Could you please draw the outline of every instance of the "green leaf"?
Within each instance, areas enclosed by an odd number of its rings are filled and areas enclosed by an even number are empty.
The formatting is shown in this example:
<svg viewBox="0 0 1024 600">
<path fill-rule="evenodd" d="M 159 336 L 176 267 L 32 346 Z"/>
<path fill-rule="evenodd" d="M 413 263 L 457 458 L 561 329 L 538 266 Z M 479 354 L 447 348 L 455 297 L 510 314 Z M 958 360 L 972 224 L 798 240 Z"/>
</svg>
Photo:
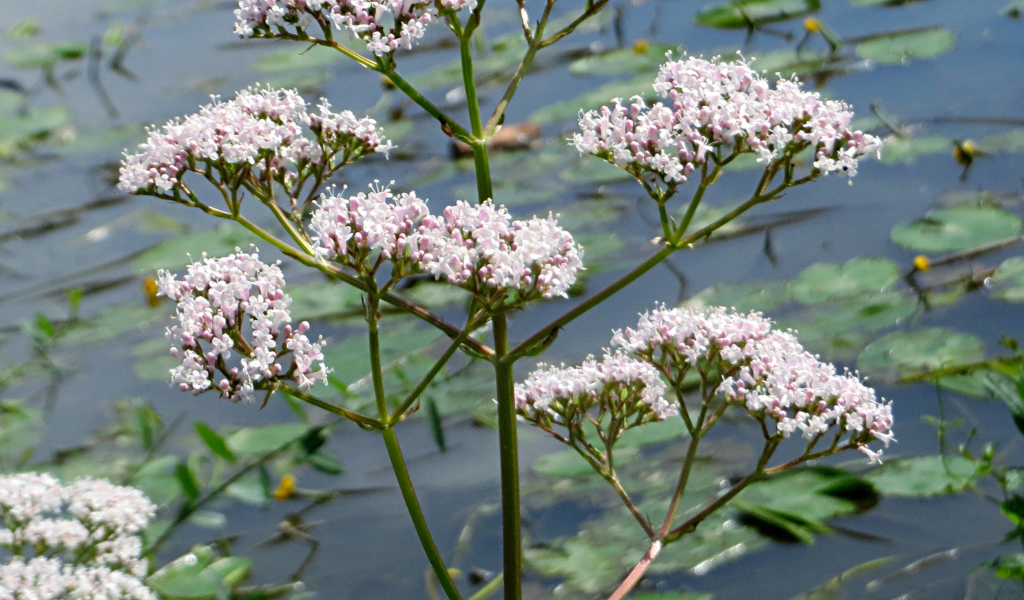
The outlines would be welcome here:
<svg viewBox="0 0 1024 600">
<path fill-rule="evenodd" d="M 987 136 L 979 141 L 976 145 L 978 151 L 991 154 L 1002 152 L 1015 153 L 1024 152 L 1024 129 L 1011 129 L 1000 133 Z"/>
<path fill-rule="evenodd" d="M 198 251 L 205 251 L 211 256 L 226 256 L 239 247 L 246 251 L 251 243 L 260 241 L 256 237 L 239 225 L 232 223 L 221 223 L 215 229 L 178 237 L 162 243 L 142 253 L 132 263 L 133 269 L 137 272 L 151 273 L 159 269 L 175 269 L 189 264 L 193 259 L 199 259 Z M 194 257 L 189 254 L 193 252 L 198 252 Z"/>
<path fill-rule="evenodd" d="M 806 467 L 792 470 L 782 475 L 752 484 L 737 497 L 749 505 L 755 505 L 774 511 L 776 515 L 788 515 L 791 520 L 799 518 L 808 520 L 801 526 L 814 528 L 812 521 L 853 513 L 858 509 L 858 502 L 875 495 L 871 485 L 850 473 L 834 467 Z"/>
<path fill-rule="evenodd" d="M 158 412 L 149 405 L 141 405 L 136 408 L 136 415 L 140 433 L 140 441 L 143 449 L 147 451 L 151 449 L 154 442 L 163 432 L 164 428 L 164 423 L 162 418 Z"/>
<path fill-rule="evenodd" d="M 989 370 L 980 375 L 984 384 L 985 389 L 1006 405 L 1010 412 L 1012 418 L 1019 431 L 1024 435 L 1024 379 L 1020 374 L 1016 380 L 1002 373 Z"/>
<path fill-rule="evenodd" d="M 1001 9 L 1000 10 L 1000 14 L 1005 17 L 1015 19 L 1020 18 L 1023 13 L 1024 15 L 1024 0 L 1012 0 Z"/>
<path fill-rule="evenodd" d="M 651 74 L 643 74 L 629 80 L 612 82 L 582 94 L 573 99 L 554 103 L 539 109 L 531 114 L 527 120 L 539 124 L 545 124 L 577 117 L 581 111 L 596 109 L 610 102 L 612 98 L 628 98 L 638 94 L 647 99 L 657 97 L 651 86 Z"/>
<path fill-rule="evenodd" d="M 194 525 L 208 529 L 222 529 L 227 523 L 227 517 L 222 513 L 214 511 L 204 511 L 200 510 L 192 513 L 188 518 L 188 522 Z"/>
<path fill-rule="evenodd" d="M 745 28 L 752 24 L 760 24 L 783 20 L 812 13 L 820 9 L 820 0 L 733 0 L 722 4 L 706 6 L 699 11 L 695 19 L 697 24 L 721 28 Z"/>
<path fill-rule="evenodd" d="M 433 398 L 428 396 L 425 400 L 425 406 L 428 420 L 435 443 L 441 453 L 446 452 L 447 448 L 445 435 L 442 418 L 436 403 Z"/>
<path fill-rule="evenodd" d="M 247 578 L 252 567 L 252 560 L 246 557 L 230 556 L 218 559 L 211 564 L 203 571 L 219 579 L 226 587 L 233 587 L 238 584 L 243 582 Z"/>
<path fill-rule="evenodd" d="M 953 140 L 936 136 L 924 136 L 922 137 L 888 138 L 881 150 L 881 163 L 902 163 L 906 164 L 913 163 L 918 156 L 940 153 L 951 152 L 953 147 Z"/>
<path fill-rule="evenodd" d="M 568 477 L 597 475 L 592 466 L 573 449 L 568 449 L 539 457 L 533 462 L 532 467 L 537 473 L 553 477 Z M 636 447 L 626 446 L 621 449 L 617 448 L 614 457 L 617 468 L 630 462 L 640 454 Z"/>
<path fill-rule="evenodd" d="M 618 459 L 619 453 L 622 449 L 629 447 L 640 447 L 651 444 L 672 440 L 680 440 L 687 438 L 689 434 L 681 417 L 671 417 L 662 421 L 658 421 L 631 428 L 621 436 L 615 446 L 616 452 L 616 463 Z"/>
<path fill-rule="evenodd" d="M 860 58 L 877 62 L 883 64 L 898 64 L 904 62 L 908 59 L 931 58 L 942 54 L 952 48 L 956 40 L 952 33 L 940 27 L 931 28 L 876 35 L 859 43 L 856 48 L 856 53 Z"/>
<path fill-rule="evenodd" d="M 61 339 L 62 343 L 67 345 L 92 344 L 113 340 L 134 332 L 140 331 L 169 319 L 171 310 L 166 304 L 152 308 L 142 301 L 136 303 L 122 304 L 108 308 L 95 315 L 81 319 L 70 328 Z M 161 355 L 165 356 L 167 344 L 163 343 Z M 165 379 L 167 375 L 165 370 L 160 377 Z"/>
<path fill-rule="evenodd" d="M 856 6 L 897 6 L 923 1 L 925 0 L 849 0 L 851 5 Z"/>
<path fill-rule="evenodd" d="M 289 443 L 298 441 L 307 430 L 306 425 L 295 423 L 255 427 L 249 427 L 240 429 L 229 436 L 226 441 L 227 447 L 236 454 L 263 454 L 279 448 Z"/>
<path fill-rule="evenodd" d="M 201 491 L 200 485 L 193 471 L 184 462 L 179 462 L 175 471 L 175 475 L 180 485 L 183 492 L 190 502 L 194 502 L 199 498 Z"/>
<path fill-rule="evenodd" d="M 681 305 L 696 308 L 703 308 L 717 306 L 723 306 L 731 308 L 739 312 L 760 311 L 769 311 L 789 301 L 786 282 L 780 281 L 765 281 L 749 284 L 721 284 L 704 290 L 684 301 Z"/>
<path fill-rule="evenodd" d="M 54 130 L 65 125 L 71 120 L 72 114 L 68 108 L 61 106 L 50 106 L 33 109 L 24 114 L 16 115 L 8 115 L 0 117 L 0 140 L 11 138 L 20 139 L 24 138 L 41 137 L 49 134 Z"/>
<path fill-rule="evenodd" d="M 810 305 L 833 299 L 883 290 L 899 280 L 901 269 L 891 260 L 863 257 L 858 257 L 850 260 L 841 266 L 833 263 L 817 263 L 802 271 L 788 286 L 788 290 L 793 299 L 799 302 Z"/>
<path fill-rule="evenodd" d="M 980 207 L 959 207 L 929 211 L 921 220 L 895 226 L 890 233 L 892 241 L 902 247 L 919 252 L 954 252 L 972 249 L 992 242 L 1019 235 L 1022 229 L 1021 217 L 994 208 Z"/>
<path fill-rule="evenodd" d="M 321 451 L 306 456 L 305 460 L 313 467 L 317 470 L 326 474 L 333 475 L 340 475 L 343 471 L 343 467 L 341 461 L 336 457 L 321 450 Z"/>
<path fill-rule="evenodd" d="M 211 451 L 218 456 L 230 463 L 235 463 L 237 459 L 224 440 L 217 432 L 204 422 L 197 421 L 194 425 L 197 434 Z"/>
<path fill-rule="evenodd" d="M 318 45 L 310 47 L 300 46 L 291 46 L 287 48 L 266 53 L 253 63 L 252 69 L 259 73 L 291 73 L 302 70 L 327 67 L 336 64 L 345 60 L 344 55 L 334 49 Z"/>
<path fill-rule="evenodd" d="M 960 456 L 942 456 L 934 455 L 890 460 L 866 473 L 863 477 L 873 484 L 881 494 L 893 496 L 924 497 L 957 492 L 971 485 L 978 474 L 982 464 Z"/>
<path fill-rule="evenodd" d="M 895 376 L 899 377 L 946 367 L 976 362 L 984 357 L 983 345 L 975 336 L 956 332 L 948 329 L 933 327 L 894 332 L 871 343 L 862 351 L 857 360 L 858 369 L 867 374 L 888 377 Z"/>
<path fill-rule="evenodd" d="M 146 580 L 147 585 L 168 600 L 213 600 L 217 598 L 225 591 L 225 587 L 221 581 L 211 573 L 203 572 L 209 563 L 198 559 L 198 555 L 194 552 L 172 562 L 155 573 Z"/>
<path fill-rule="evenodd" d="M 569 72 L 575 76 L 594 75 L 606 76 L 614 74 L 632 72 L 656 72 L 665 59 L 666 52 L 676 50 L 673 46 L 661 44 L 654 44 L 638 49 L 634 47 L 617 48 L 606 52 L 577 59 L 569 63 Z"/>
<path fill-rule="evenodd" d="M 739 500 L 733 500 L 733 507 L 740 511 L 742 524 L 756 528 L 763 535 L 784 541 L 794 540 L 809 545 L 814 544 L 814 535 L 832 533 L 831 529 L 818 519 L 808 518 L 798 514 L 773 509 Z"/>
<path fill-rule="evenodd" d="M 1024 257 L 1012 257 L 1003 262 L 997 269 L 987 283 L 991 284 L 990 292 L 993 297 L 1004 301 L 1017 303 L 1024 302 Z"/>
<path fill-rule="evenodd" d="M 9 49 L 3 52 L 3 60 L 12 66 L 18 68 L 51 68 L 58 62 L 76 60 L 82 58 L 88 50 L 88 46 L 85 42 L 71 41 L 62 41 L 58 42 L 43 42 L 24 45 Z"/>
<path fill-rule="evenodd" d="M 332 315 L 345 314 L 360 314 L 362 292 L 356 288 L 337 281 L 324 281 L 289 288 L 288 292 L 292 299 L 290 310 L 296 321 L 319 319 Z"/>
<path fill-rule="evenodd" d="M 244 477 L 233 483 L 225 490 L 225 494 L 235 499 L 252 505 L 259 506 L 265 505 L 269 501 L 270 497 L 268 487 L 263 480 L 260 474 L 254 473 Z"/>
</svg>

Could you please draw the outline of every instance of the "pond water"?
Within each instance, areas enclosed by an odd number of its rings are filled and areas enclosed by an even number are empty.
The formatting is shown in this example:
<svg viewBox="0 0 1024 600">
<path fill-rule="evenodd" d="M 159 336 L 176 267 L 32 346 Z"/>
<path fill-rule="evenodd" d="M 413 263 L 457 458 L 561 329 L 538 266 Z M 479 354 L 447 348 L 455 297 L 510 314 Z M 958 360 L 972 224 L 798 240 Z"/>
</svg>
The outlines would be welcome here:
<svg viewBox="0 0 1024 600">
<path fill-rule="evenodd" d="M 345 170 L 339 182 L 358 190 L 376 178 L 430 199 L 433 209 L 476 194 L 471 161 L 452 159 L 448 140 L 409 102 L 351 61 L 291 44 L 235 39 L 231 2 L 148 0 L 0 0 L 1 30 L 38 18 L 34 36 L 1 38 L 0 84 L 18 99 L 0 123 L 0 324 L 4 337 L 2 400 L 20 400 L 46 417 L 29 461 L 4 456 L 0 467 L 120 474 L 135 451 L 117 424 L 123 400 L 151 402 L 171 432 L 153 454 L 201 454 L 191 423 L 203 420 L 222 431 L 296 421 L 292 409 L 278 398 L 264 408 L 181 394 L 166 384 L 162 332 L 173 306 L 164 302 L 151 309 L 142 285 L 158 265 L 185 265 L 211 238 L 245 245 L 254 240 L 206 233 L 219 224 L 199 213 L 144 197 L 124 197 L 112 185 L 121 151 L 142 141 L 142 127 L 194 112 L 197 106 L 258 82 L 300 87 L 308 100 L 325 95 L 335 107 L 375 116 L 398 140 L 389 162 L 375 157 Z M 1006 355 L 1000 336 L 1024 338 L 1021 308 L 983 289 L 934 299 L 930 309 L 890 310 L 881 326 L 865 327 L 830 304 L 807 308 L 772 294 L 816 262 L 844 263 L 857 255 L 891 260 L 905 275 L 919 251 L 892 243 L 890 231 L 942 206 L 982 204 L 1020 216 L 1024 155 L 1024 21 L 1002 14 L 1009 0 L 929 0 L 884 7 L 880 1 L 824 0 L 814 16 L 845 40 L 934 26 L 952 34 L 953 46 L 888 64 L 841 50 L 846 59 L 816 81 L 822 94 L 849 102 L 861 117 L 881 116 L 907 135 L 906 155 L 863 161 L 857 178 L 825 177 L 753 212 L 734 234 L 677 255 L 562 332 L 545 360 L 575 362 L 607 345 L 611 330 L 628 326 L 655 302 L 678 303 L 714 286 L 757 283 L 754 295 L 718 288 L 719 296 L 807 332 L 806 346 L 853 370 L 867 342 L 894 332 L 940 327 L 975 336 L 977 357 Z M 566 145 L 586 93 L 607 85 L 603 100 L 647 91 L 630 80 L 652 80 L 661 56 L 649 56 L 633 71 L 611 61 L 588 69 L 583 59 L 642 41 L 695 54 L 761 56 L 765 67 L 790 68 L 781 53 L 794 50 L 804 33 L 801 17 L 772 23 L 751 33 L 696 25 L 697 2 L 615 1 L 604 19 L 542 53 L 507 114 L 507 123 L 540 122 L 543 130 L 532 151 L 494 155 L 496 197 L 518 218 L 554 210 L 587 247 L 585 298 L 651 254 L 658 213 L 634 183 Z M 819 598 L 1019 598 L 1021 586 L 997 589 L 979 566 L 1016 548 L 1002 539 L 1013 527 L 990 499 L 1000 488 L 983 476 L 972 491 L 924 496 L 889 494 L 825 520 L 832 530 L 807 544 L 758 536 L 733 513 L 720 536 L 647 579 L 647 590 L 704 592 L 718 599 L 791 599 L 875 558 L 890 561 L 851 575 Z M 347 423 L 334 428 L 324 447 L 345 469 L 337 476 L 285 462 L 271 463 L 270 478 L 293 471 L 303 489 L 348 491 L 302 513 L 319 547 L 300 578 L 318 598 L 424 598 L 425 562 L 378 436 Z M 458 397 L 437 397 L 444 424 L 444 452 L 426 418 L 415 418 L 397 429 L 441 553 L 450 556 L 463 532 L 473 532 L 455 567 L 497 573 L 501 567 L 497 432 L 485 425 L 490 397 L 471 385 Z M 592 535 L 619 525 L 613 492 L 535 460 L 562 449 L 538 432 L 521 429 L 527 559 L 525 597 L 599 598 L 587 570 L 626 573 L 614 555 L 643 550 L 643 536 Z M 977 456 L 992 441 L 998 465 L 1024 464 L 1023 438 L 1002 402 L 935 385 L 896 385 L 882 367 L 869 381 L 893 404 L 898 442 L 887 457 L 953 455 L 962 442 Z M 187 522 L 161 551 L 160 559 L 173 559 L 194 544 L 228 539 L 233 552 L 253 558 L 253 584 L 288 581 L 311 548 L 301 537 L 273 544 L 280 520 L 309 504 L 297 501 L 254 504 L 226 498 L 209 505 L 205 522 Z M 286 264 L 289 286 L 306 285 L 315 327 L 346 360 L 358 361 L 357 298 L 322 297 L 324 286 L 311 274 Z M 400 72 L 429 86 L 427 96 L 462 118 L 457 82 L 443 71 L 458 55 L 437 26 L 416 51 L 400 54 Z M 504 89 L 508 53 L 488 48 L 518 30 L 513 2 L 490 0 L 480 51 L 500 67 L 480 77 L 484 105 L 489 111 Z M 707 487 L 738 474 L 754 456 L 748 425 L 737 419 L 719 430 L 707 450 Z M 683 451 L 668 441 L 640 449 L 632 479 L 649 482 L 676 469 Z M 924 286 L 997 267 L 1022 249 L 1011 245 L 919 276 Z M 32 341 L 39 313 L 64 330 L 69 290 L 85 290 L 77 322 L 39 358 Z M 577 298 L 534 306 L 511 319 L 513 344 L 566 310 Z M 710 207 L 728 206 L 749 195 L 758 172 L 728 172 L 710 193 Z M 24 58 L 33 44 L 83 42 L 85 57 L 58 61 L 47 71 Z M 955 141 L 989 140 L 967 171 L 952 157 Z M 19 138 L 19 124 L 45 112 L 50 119 Z M 458 320 L 461 305 L 437 299 L 440 314 Z M 815 35 L 801 57 L 822 55 L 828 46 Z M 855 473 L 868 468 L 858 455 L 837 457 Z M 558 15 L 574 14 L 582 3 L 561 0 Z M 118 68 L 111 64 L 120 42 L 128 45 Z M 902 279 L 886 286 L 912 299 Z"/>
</svg>

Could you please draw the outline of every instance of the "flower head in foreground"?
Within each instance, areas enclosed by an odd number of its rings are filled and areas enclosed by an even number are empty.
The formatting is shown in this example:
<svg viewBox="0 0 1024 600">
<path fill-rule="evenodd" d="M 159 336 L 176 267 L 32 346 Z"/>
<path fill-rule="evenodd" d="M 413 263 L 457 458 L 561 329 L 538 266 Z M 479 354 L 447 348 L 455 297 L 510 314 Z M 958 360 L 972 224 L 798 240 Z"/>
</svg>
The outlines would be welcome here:
<svg viewBox="0 0 1024 600">
<path fill-rule="evenodd" d="M 417 252 L 420 223 L 429 213 L 425 200 L 418 198 L 414 192 L 395 194 L 387 187 L 371 187 L 370 193 L 361 192 L 355 196 L 345 197 L 333 190 L 327 194 L 323 194 L 310 222 L 311 235 L 315 251 L 322 258 L 336 261 L 363 274 L 373 274 L 384 260 L 392 263 L 392 277 L 401 277 L 419 268 L 412 256 Z"/>
<path fill-rule="evenodd" d="M 579 437 L 578 433 L 589 419 L 588 412 L 597 411 L 596 421 L 601 423 L 606 415 L 614 428 L 607 437 L 612 442 L 624 431 L 631 427 L 677 415 L 677 408 L 664 399 L 666 388 L 656 369 L 621 352 L 605 355 L 600 362 L 590 356 L 578 367 L 557 367 L 540 364 L 523 383 L 515 385 L 516 412 L 523 418 L 549 431 L 554 424 L 566 428 Z"/>
<path fill-rule="evenodd" d="M 580 131 L 572 140 L 579 152 L 593 154 L 638 176 L 651 173 L 671 185 L 685 182 L 691 173 L 711 161 L 737 153 L 754 153 L 762 163 L 784 156 L 792 157 L 810 147 L 813 153 L 812 174 L 842 173 L 852 177 L 856 174 L 858 158 L 881 149 L 881 141 L 874 136 L 849 129 L 853 114 L 845 103 L 821 99 L 818 93 L 803 90 L 797 79 L 778 79 L 773 90 L 761 75 L 742 60 L 729 62 L 691 57 L 663 64 L 653 86 L 663 100 L 650 105 L 637 95 L 626 104 L 616 98 L 612 106 L 586 112 L 580 118 Z"/>
<path fill-rule="evenodd" d="M 255 248 L 250 253 L 236 252 L 224 258 L 208 258 L 204 255 L 201 261 L 190 265 L 181 280 L 165 270 L 158 271 L 158 281 L 161 291 L 177 303 L 176 313 L 178 324 L 167 329 L 168 338 L 173 342 L 172 355 L 183 360 L 179 366 L 171 370 L 172 380 L 184 390 L 197 394 L 213 389 L 233 401 L 251 400 L 258 385 L 280 379 L 292 379 L 303 387 L 309 387 L 318 381 L 326 382 L 328 370 L 323 362 L 322 339 L 312 343 L 305 334 L 309 327 L 305 321 L 293 329 L 289 309 L 291 298 L 283 292 L 285 282 L 279 266 L 262 263 Z M 228 363 L 234 352 L 241 356 L 237 366 Z"/>
<path fill-rule="evenodd" d="M 55 600 L 59 599 L 122 600 L 156 600 L 156 595 L 142 582 L 148 568 L 139 534 L 154 515 L 156 507 L 138 489 L 114 485 L 105 480 L 84 478 L 65 486 L 48 474 L 25 473 L 0 477 L 0 544 L 13 554 L 6 564 L 0 565 L 0 600 Z"/>
<path fill-rule="evenodd" d="M 411 49 L 414 43 L 424 36 L 426 27 L 436 20 L 441 11 L 460 11 L 464 6 L 472 10 L 477 6 L 477 0 L 239 0 L 234 31 L 241 37 L 274 37 L 279 33 L 287 33 L 290 27 L 301 37 L 308 35 L 311 27 L 316 26 L 327 36 L 331 29 L 346 30 L 352 35 L 363 40 L 371 53 L 381 57 L 389 55 L 399 48 Z"/>
<path fill-rule="evenodd" d="M 720 390 L 727 400 L 742 404 L 749 414 L 766 425 L 773 421 L 773 433 L 786 437 L 798 431 L 808 440 L 816 441 L 834 427 L 836 448 L 845 435 L 845 443 L 877 460 L 881 453 L 868 449 L 867 444 L 879 439 L 886 445 L 893 439 L 891 431 L 892 419 L 890 403 L 878 400 L 874 391 L 850 373 L 838 373 L 833 365 L 822 362 L 805 350 L 791 333 L 771 329 L 771 323 L 758 313 L 742 314 L 719 308 L 696 310 L 684 308 L 668 309 L 662 307 L 641 316 L 637 328 L 614 332 L 612 344 L 635 356 L 672 374 L 672 380 L 681 381 L 689 368 L 699 365 L 704 373 L 715 373 L 715 380 L 706 382 L 710 394 Z"/>
<path fill-rule="evenodd" d="M 216 98 L 197 113 L 149 130 L 147 141 L 140 145 L 138 154 L 126 154 L 120 170 L 118 189 L 131 193 L 182 193 L 182 178 L 188 170 L 212 177 L 219 172 L 221 183 L 232 187 L 246 174 L 252 175 L 254 181 L 262 182 L 268 179 L 285 183 L 286 166 L 293 165 L 301 178 L 304 171 L 338 167 L 368 153 L 386 153 L 393 145 L 381 135 L 373 119 L 356 117 L 351 111 L 333 112 L 324 98 L 316 111 L 310 111 L 297 91 L 253 87 L 239 92 L 233 100 L 221 101 Z"/>
<path fill-rule="evenodd" d="M 514 297 L 505 300 L 505 306 L 517 306 L 533 299 L 565 296 L 582 268 L 582 251 L 570 234 L 559 226 L 553 217 L 543 218 L 535 217 L 527 221 L 513 221 L 504 207 L 496 207 L 489 201 L 476 205 L 460 201 L 456 205 L 447 207 L 441 217 L 425 216 L 420 228 L 419 251 L 415 255 L 424 270 L 439 278 L 443 275 L 448 282 L 467 289 L 479 297 L 492 301 L 509 293 Z"/>
</svg>

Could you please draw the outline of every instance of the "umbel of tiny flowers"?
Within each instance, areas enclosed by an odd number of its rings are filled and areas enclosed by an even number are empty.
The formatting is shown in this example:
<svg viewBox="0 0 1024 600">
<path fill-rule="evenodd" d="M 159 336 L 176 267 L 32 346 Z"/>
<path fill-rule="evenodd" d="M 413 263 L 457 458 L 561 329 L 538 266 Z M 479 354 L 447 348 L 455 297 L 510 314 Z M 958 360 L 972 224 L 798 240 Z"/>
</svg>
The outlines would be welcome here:
<svg viewBox="0 0 1024 600">
<path fill-rule="evenodd" d="M 343 188 L 340 194 L 334 189 L 322 195 L 313 214 L 309 225 L 314 252 L 321 258 L 339 263 L 355 271 L 363 278 L 372 278 L 383 263 L 390 263 L 392 281 L 419 271 L 418 262 L 415 258 L 419 251 L 419 229 L 424 217 L 430 213 L 425 201 L 417 197 L 415 192 L 394 194 L 388 186 L 379 186 L 376 181 L 369 193 L 363 192 L 347 197 L 343 195 L 347 188 Z"/>
<path fill-rule="evenodd" d="M 625 104 L 616 98 L 612 105 L 581 114 L 579 131 L 572 139 L 579 152 L 593 154 L 626 170 L 640 180 L 656 178 L 673 190 L 701 167 L 721 165 L 744 153 L 756 153 L 758 162 L 789 161 L 807 149 L 811 154 L 811 177 L 834 172 L 855 176 L 859 157 L 879 151 L 882 141 L 871 135 L 849 128 L 854 113 L 842 102 L 821 99 L 818 93 L 803 90 L 797 79 L 778 79 L 774 88 L 747 62 L 693 57 L 663 63 L 653 86 L 662 100 L 649 105 L 638 95 Z"/>
<path fill-rule="evenodd" d="M 719 391 L 727 402 L 705 423 L 687 423 L 706 430 L 728 405 L 738 405 L 760 422 L 766 440 L 777 440 L 798 432 L 808 441 L 803 457 L 808 457 L 830 429 L 835 431 L 823 454 L 856 447 L 873 461 L 879 462 L 882 451 L 869 448 L 868 444 L 880 440 L 885 446 L 893 439 L 891 405 L 877 398 L 874 391 L 850 373 L 838 373 L 833 365 L 823 362 L 805 350 L 791 332 L 771 330 L 771 322 L 756 312 L 745 314 L 714 308 L 700 310 L 685 308 L 667 309 L 663 306 L 641 316 L 637 328 L 613 332 L 612 345 L 656 367 L 678 391 L 681 401 L 684 378 L 691 369 L 698 370 L 705 396 L 700 400 L 706 404 Z"/>
<path fill-rule="evenodd" d="M 102 479 L 83 478 L 65 486 L 49 474 L 24 473 L 0 477 L 0 545 L 12 554 L 9 560 L 0 566 L 0 600 L 55 600 L 62 599 L 119 600 L 157 600 L 157 596 L 143 583 L 148 569 L 148 561 L 142 557 L 142 544 L 139 534 L 155 514 L 156 507 L 138 489 L 114 485 Z"/>
<path fill-rule="evenodd" d="M 216 96 L 197 113 L 149 130 L 147 139 L 135 154 L 126 154 L 121 166 L 118 187 L 124 192 L 157 196 L 190 204 L 198 204 L 198 200 L 184 176 L 191 171 L 220 189 L 233 213 L 237 213 L 241 192 L 246 191 L 263 201 L 272 201 L 275 182 L 284 189 L 294 208 L 304 187 L 308 184 L 313 192 L 336 170 L 367 154 L 388 152 L 393 146 L 382 135 L 373 119 L 356 117 L 349 111 L 333 112 L 325 98 L 313 112 L 295 90 L 252 87 L 239 91 L 233 100 L 220 101 Z"/>
<path fill-rule="evenodd" d="M 526 221 L 513 221 L 504 206 L 495 207 L 490 200 L 474 206 L 460 200 L 453 206 L 446 207 L 441 217 L 430 215 L 424 216 L 419 232 L 418 248 L 414 255 L 423 270 L 439 278 L 443 276 L 449 283 L 467 289 L 490 311 L 514 309 L 532 300 L 566 296 L 582 267 L 582 250 L 570 233 L 558 226 L 557 220 L 550 215 L 546 218 L 535 217 Z"/>
<path fill-rule="evenodd" d="M 516 413 L 524 420 L 533 424 L 593 459 L 604 470 L 609 468 L 612 448 L 621 435 L 631 428 L 678 415 L 677 408 L 664 399 L 666 386 L 655 368 L 621 352 L 605 353 L 600 362 L 591 356 L 578 366 L 549 366 L 542 363 L 522 383 L 515 386 Z M 588 439 L 588 432 L 596 432 L 604 449 L 599 451 Z"/>
<path fill-rule="evenodd" d="M 204 254 L 201 260 L 190 265 L 181 280 L 165 270 L 158 271 L 158 284 L 161 291 L 176 302 L 176 325 L 167 329 L 167 336 L 173 343 L 171 354 L 183 362 L 171 370 L 172 382 L 196 395 L 213 389 L 233 401 L 252 400 L 256 389 L 271 389 L 273 382 L 290 379 L 306 389 L 319 381 L 326 383 L 329 370 L 323 362 L 322 339 L 313 342 L 306 336 L 309 326 L 305 321 L 293 329 L 289 309 L 292 300 L 283 290 L 285 282 L 279 265 L 262 263 L 255 246 L 250 253 L 237 252 L 222 258 L 209 258 Z M 229 362 L 234 352 L 241 356 L 237 363 Z"/>
<path fill-rule="evenodd" d="M 454 13 L 467 6 L 470 10 L 476 8 L 477 0 L 239 0 L 234 31 L 241 37 L 295 37 L 305 40 L 311 27 L 318 26 L 325 40 L 332 40 L 332 30 L 347 30 L 351 35 L 365 41 L 368 51 L 379 57 L 389 56 L 399 48 L 411 49 L 414 43 L 424 36 L 426 27 L 436 20 L 441 13 Z"/>
</svg>

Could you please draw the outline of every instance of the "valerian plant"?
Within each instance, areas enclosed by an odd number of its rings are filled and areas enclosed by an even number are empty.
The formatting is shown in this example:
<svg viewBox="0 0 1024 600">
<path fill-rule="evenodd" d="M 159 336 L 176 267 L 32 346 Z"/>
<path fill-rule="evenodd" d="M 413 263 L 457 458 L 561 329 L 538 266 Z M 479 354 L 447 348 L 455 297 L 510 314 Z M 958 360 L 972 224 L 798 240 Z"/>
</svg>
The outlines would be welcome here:
<svg viewBox="0 0 1024 600">
<path fill-rule="evenodd" d="M 152 129 L 137 153 L 126 155 L 119 182 L 122 190 L 172 201 L 239 223 L 289 258 L 363 292 L 376 413 L 363 415 L 316 395 L 331 369 L 323 360 L 323 339 L 311 337 L 308 323 L 293 324 L 281 267 L 261 261 L 255 248 L 194 262 L 182 277 L 160 272 L 160 288 L 177 303 L 176 324 L 167 331 L 180 365 L 171 370 L 174 383 L 195 394 L 211 391 L 235 401 L 261 398 L 265 404 L 278 389 L 381 434 L 421 544 L 445 593 L 452 600 L 462 597 L 433 540 L 404 461 L 394 427 L 417 409 L 419 396 L 459 350 L 493 364 L 498 415 L 505 599 L 521 598 L 521 559 L 517 423 L 531 423 L 574 448 L 617 492 L 651 541 L 647 553 L 612 597 L 628 594 L 663 546 L 681 539 L 753 481 L 837 452 L 855 448 L 876 461 L 892 436 L 890 407 L 852 373 L 842 373 L 803 350 L 792 333 L 776 331 L 763 316 L 712 309 L 702 312 L 661 307 L 643 315 L 636 329 L 617 330 L 605 355 L 574 367 L 541 366 L 517 385 L 513 369 L 523 357 L 541 355 L 559 330 L 621 290 L 676 251 L 690 248 L 756 205 L 778 199 L 788 189 L 832 173 L 854 177 L 860 158 L 878 151 L 881 140 L 850 128 L 852 113 L 842 102 L 823 100 L 791 78 L 771 83 L 747 61 L 669 57 L 652 84 L 660 100 L 650 105 L 639 96 L 582 114 L 571 143 L 583 154 L 591 154 L 627 171 L 656 203 L 660 215 L 659 250 L 624 275 L 511 347 L 507 316 L 531 303 L 564 298 L 584 267 L 583 250 L 552 215 L 518 219 L 494 203 L 487 147 L 537 52 L 568 35 L 608 3 L 595 0 L 557 31 L 548 31 L 555 0 L 547 0 L 538 19 L 518 0 L 527 50 L 486 121 L 475 88 L 471 39 L 482 21 L 484 0 L 239 0 L 235 32 L 242 37 L 277 38 L 330 47 L 381 74 L 440 123 L 443 131 L 473 149 L 478 199 L 448 203 L 433 211 L 415 192 L 397 193 L 379 181 L 356 193 L 326 185 L 337 170 L 366 155 L 387 152 L 393 147 L 373 120 L 337 111 L 323 98 L 314 110 L 293 90 L 252 87 L 229 100 L 216 99 L 195 114 Z M 659 525 L 640 513 L 615 475 L 614 444 L 626 430 L 664 419 L 683 419 L 690 443 L 667 514 Z M 701 440 L 730 407 L 758 421 L 764 449 L 749 473 L 682 523 L 674 517 Z M 380 358 L 381 303 L 418 317 L 452 339 L 449 346 L 403 400 L 389 404 Z M 430 102 L 396 71 L 400 50 L 409 50 L 439 20 L 458 39 L 468 111 L 468 127 Z M 732 160 L 751 153 L 764 169 L 747 201 L 695 231 L 690 226 L 706 192 Z M 454 324 L 393 292 L 405 278 L 429 276 L 470 293 L 464 324 Z M 277 231 L 262 228 L 244 214 L 243 205 L 260 204 L 276 217 Z M 783 439 L 801 435 L 806 442 L 799 455 L 770 464 Z M 696 187 L 678 220 L 669 204 L 687 182 Z M 344 32 L 366 43 L 365 55 L 338 43 L 333 36 Z"/>
</svg>

